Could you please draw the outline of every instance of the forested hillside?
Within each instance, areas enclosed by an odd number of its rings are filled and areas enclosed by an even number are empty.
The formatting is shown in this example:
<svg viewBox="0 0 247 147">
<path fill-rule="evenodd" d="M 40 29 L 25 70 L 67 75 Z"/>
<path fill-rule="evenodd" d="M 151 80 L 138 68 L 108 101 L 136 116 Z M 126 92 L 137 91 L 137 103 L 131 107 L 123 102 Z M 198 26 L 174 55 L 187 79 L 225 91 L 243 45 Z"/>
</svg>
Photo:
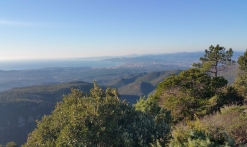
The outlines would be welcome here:
<svg viewBox="0 0 247 147">
<path fill-rule="evenodd" d="M 140 98 L 140 96 L 146 96 L 153 92 L 158 83 L 160 82 L 165 78 L 173 74 L 175 74 L 175 75 L 181 72 L 181 70 L 170 70 L 168 71 L 163 71 L 146 73 L 134 74 L 130 76 L 120 77 L 122 78 L 117 78 L 113 79 L 106 83 L 105 82 L 106 85 L 111 87 L 118 88 L 118 90 L 122 98 L 127 99 L 128 102 L 132 103 L 136 103 L 136 100 Z"/>
</svg>

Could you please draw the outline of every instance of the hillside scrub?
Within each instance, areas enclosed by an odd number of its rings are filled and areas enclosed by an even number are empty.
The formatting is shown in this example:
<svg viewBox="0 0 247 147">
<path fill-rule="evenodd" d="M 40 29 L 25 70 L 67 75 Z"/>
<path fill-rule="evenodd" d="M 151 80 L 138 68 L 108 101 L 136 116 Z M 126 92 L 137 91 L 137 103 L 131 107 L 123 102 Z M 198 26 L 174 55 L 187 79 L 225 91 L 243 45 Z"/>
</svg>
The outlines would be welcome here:
<svg viewBox="0 0 247 147">
<path fill-rule="evenodd" d="M 227 104 L 236 103 L 241 100 L 241 97 L 238 97 L 235 91 L 235 89 L 230 86 L 227 86 L 227 81 L 222 77 L 211 77 L 205 73 L 202 72 L 198 69 L 192 68 L 182 72 L 178 75 L 173 75 L 169 77 L 162 82 L 158 85 L 156 94 L 155 95 L 159 100 L 160 106 L 165 108 L 171 111 L 173 117 L 175 122 L 180 121 L 184 119 L 188 119 L 193 120 L 194 116 L 201 117 L 219 110 L 223 105 Z"/>
<path fill-rule="evenodd" d="M 5 146 L 1 144 L 0 143 L 0 147 L 17 147 L 17 144 L 15 142 L 11 141 L 12 142 L 8 142 Z"/>
<path fill-rule="evenodd" d="M 117 91 L 109 88 L 103 91 L 95 82 L 94 88 L 90 90 L 90 94 L 85 94 L 78 90 L 72 90 L 72 93 L 64 97 L 62 102 L 57 103 L 55 110 L 53 111 L 51 115 L 45 116 L 38 123 L 37 127 L 29 136 L 27 141 L 24 145 L 24 147 L 33 146 L 99 146 L 103 147 L 114 146 L 149 146 L 150 143 L 153 143 L 157 140 L 165 144 L 169 136 L 170 128 L 168 124 L 164 121 L 156 122 L 153 116 L 147 114 L 140 111 L 137 111 L 126 102 L 119 99 Z"/>
<path fill-rule="evenodd" d="M 219 130 L 223 131 L 233 138 L 237 142 L 235 143 L 239 145 L 243 144 L 247 145 L 247 105 L 240 106 L 234 105 L 232 106 L 226 106 L 223 108 L 221 108 L 221 111 L 216 114 L 207 116 L 202 119 L 201 121 L 204 126 L 209 126 L 207 127 L 211 130 L 209 131 Z"/>
<path fill-rule="evenodd" d="M 211 115 L 208 115 L 200 119 L 196 118 L 195 120 L 191 121 L 184 121 L 177 124 L 173 127 L 172 134 L 172 138 L 170 141 L 169 146 L 173 147 L 174 146 L 189 146 L 193 147 L 200 146 L 232 146 L 230 147 L 239 146 L 246 146 L 247 144 L 247 105 L 237 106 L 239 105 L 233 105 L 229 106 L 225 106 L 219 110 L 221 111 Z"/>
<path fill-rule="evenodd" d="M 232 138 L 222 130 L 215 129 L 211 129 L 211 126 L 204 126 L 198 118 L 194 121 L 187 121 L 184 123 L 179 124 L 175 126 L 172 132 L 172 138 L 170 141 L 169 146 L 172 147 L 178 147 L 182 146 L 191 147 L 200 147 L 198 146 L 205 147 L 227 147 L 234 146 L 235 142 L 233 138 Z"/>
<path fill-rule="evenodd" d="M 156 108 L 157 104 L 166 110 L 171 111 L 172 118 L 173 120 L 171 138 L 168 146 L 174 147 L 187 146 L 193 147 L 202 146 L 247 146 L 247 128 L 246 130 L 247 122 L 247 107 L 243 103 L 244 97 L 246 97 L 247 89 L 246 91 L 247 52 L 238 59 L 239 67 L 242 71 L 242 72 L 235 82 L 234 86 L 227 85 L 227 80 L 222 77 L 217 77 L 218 69 L 217 64 L 221 62 L 213 58 L 217 57 L 218 51 L 213 52 L 213 46 L 211 51 L 206 51 L 205 57 L 201 58 L 202 64 L 196 68 L 192 68 L 184 71 L 177 75 L 171 75 L 158 85 L 155 95 L 147 98 L 146 100 L 142 99 L 135 106 L 146 106 L 147 110 L 158 110 L 149 108 Z M 228 53 L 220 53 L 223 57 L 229 54 L 227 57 L 231 57 L 233 52 L 231 49 Z M 157 147 L 162 145 L 159 141 L 151 145 Z M 229 62 L 229 64 L 234 63 L 229 59 L 221 59 L 224 61 Z M 219 67 L 220 71 L 226 68 L 228 64 L 224 65 L 226 67 Z M 214 76 L 210 76 L 209 72 L 214 73 Z M 224 50 L 224 48 L 219 48 L 219 51 Z M 206 65 L 210 65 L 206 70 Z M 149 106 L 144 105 L 149 103 Z M 213 61 L 210 60 L 211 56 Z"/>
<path fill-rule="evenodd" d="M 244 97 L 246 103 L 247 101 L 247 49 L 243 56 L 240 56 L 238 59 L 239 68 L 241 71 L 238 75 L 234 83 L 234 86 L 237 90 L 239 94 L 243 97 Z"/>
<path fill-rule="evenodd" d="M 172 75 L 162 81 L 157 87 L 155 95 L 156 99 L 159 99 L 159 105 L 171 111 L 172 116 L 175 123 L 185 119 L 194 120 L 195 116 L 199 118 L 212 113 L 219 111 L 222 106 L 232 104 L 243 104 L 243 95 L 240 95 L 238 91 L 241 88 L 235 88 L 238 86 L 233 86 L 227 85 L 228 81 L 224 77 L 218 76 L 218 72 L 224 70 L 229 66 L 235 64 L 235 61 L 231 59 L 233 52 L 231 48 L 225 52 L 225 48 L 218 45 L 214 47 L 211 45 L 208 50 L 206 48 L 204 57 L 200 57 L 201 63 L 197 63 L 193 64 L 193 68 L 184 71 L 177 75 Z M 240 69 L 246 68 L 246 62 L 245 57 L 241 56 L 238 61 Z"/>
</svg>

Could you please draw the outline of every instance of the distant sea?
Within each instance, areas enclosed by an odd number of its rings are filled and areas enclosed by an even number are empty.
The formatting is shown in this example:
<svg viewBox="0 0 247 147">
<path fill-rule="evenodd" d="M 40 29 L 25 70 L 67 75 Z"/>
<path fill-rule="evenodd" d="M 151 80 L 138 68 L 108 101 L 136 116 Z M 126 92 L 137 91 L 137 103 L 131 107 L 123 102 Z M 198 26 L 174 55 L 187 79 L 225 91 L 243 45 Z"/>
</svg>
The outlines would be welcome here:
<svg viewBox="0 0 247 147">
<path fill-rule="evenodd" d="M 106 61 L 98 60 L 94 60 L 76 59 L 67 59 L 63 60 L 21 60 L 5 61 L 1 61 L 0 59 L 0 70 L 17 70 L 36 69 L 47 68 L 67 67 L 100 67 L 115 66 L 120 64 L 121 63 Z"/>
</svg>

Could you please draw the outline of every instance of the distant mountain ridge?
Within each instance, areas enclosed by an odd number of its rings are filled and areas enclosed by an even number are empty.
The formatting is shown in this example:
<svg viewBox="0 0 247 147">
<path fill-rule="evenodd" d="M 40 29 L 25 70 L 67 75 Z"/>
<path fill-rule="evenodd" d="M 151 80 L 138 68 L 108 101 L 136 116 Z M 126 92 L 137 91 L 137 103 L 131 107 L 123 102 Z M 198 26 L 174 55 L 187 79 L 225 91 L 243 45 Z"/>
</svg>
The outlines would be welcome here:
<svg viewBox="0 0 247 147">
<path fill-rule="evenodd" d="M 195 60 L 199 61 L 199 58 L 204 56 L 205 51 L 195 51 L 193 52 L 180 52 L 170 53 L 154 54 L 150 54 L 140 55 L 130 56 L 114 57 L 110 57 L 103 60 L 118 62 L 124 62 L 141 61 L 147 61 L 149 58 L 149 61 L 165 61 L 170 60 L 168 59 L 180 61 L 182 59 L 191 60 Z M 237 60 L 239 56 L 243 55 L 244 51 L 234 51 L 233 57 L 232 58 L 233 60 Z"/>
<path fill-rule="evenodd" d="M 107 85 L 112 79 L 121 78 L 124 80 L 124 77 L 138 73 L 159 71 L 170 70 L 185 70 L 191 67 L 192 63 L 198 62 L 200 57 L 204 56 L 204 52 L 189 52 L 171 53 L 165 54 L 147 55 L 143 55 L 126 56 L 114 58 L 110 57 L 106 59 L 109 66 L 95 67 L 94 64 L 86 64 L 92 67 L 85 67 L 83 64 L 88 62 L 84 62 L 84 60 L 76 59 L 70 60 L 70 62 L 63 62 L 58 64 L 64 67 L 54 67 L 38 69 L 29 69 L 33 67 L 38 68 L 38 63 L 32 63 L 32 61 L 28 62 L 22 63 L 26 70 L 17 70 L 3 71 L 4 67 L 10 67 L 6 63 L 2 64 L 0 62 L 0 92 L 6 90 L 16 87 L 21 87 L 34 85 L 38 85 L 46 83 L 61 83 L 73 81 L 80 81 L 91 82 L 95 80 L 101 85 Z M 244 52 L 234 52 L 233 59 L 236 60 Z M 45 65 L 50 65 L 56 66 L 57 64 L 47 61 Z M 103 65 L 104 61 L 97 60 L 97 62 Z M 68 67 L 72 64 L 73 62 L 73 67 Z M 58 62 L 59 60 L 55 61 Z M 112 63 L 117 62 L 119 63 Z"/>
</svg>

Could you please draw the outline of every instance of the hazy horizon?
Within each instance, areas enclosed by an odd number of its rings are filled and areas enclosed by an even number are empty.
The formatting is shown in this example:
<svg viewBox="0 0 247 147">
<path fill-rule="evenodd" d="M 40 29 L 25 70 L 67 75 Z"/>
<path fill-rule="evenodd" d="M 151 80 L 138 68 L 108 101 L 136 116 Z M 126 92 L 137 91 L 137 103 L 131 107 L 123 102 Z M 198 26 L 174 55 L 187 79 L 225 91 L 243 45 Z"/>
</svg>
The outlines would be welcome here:
<svg viewBox="0 0 247 147">
<path fill-rule="evenodd" d="M 130 58 L 134 57 L 151 56 L 160 55 L 171 54 L 188 53 L 195 53 L 200 52 L 204 53 L 204 50 L 199 51 L 199 50 L 197 51 L 186 51 L 176 52 L 158 53 L 140 54 L 130 54 L 118 56 L 109 56 L 111 55 L 100 56 L 82 57 L 70 57 L 52 58 L 29 58 L 11 59 L 0 59 L 0 62 L 10 61 L 51 61 L 68 60 L 76 60 L 93 61 L 97 61 L 106 59 L 115 58 Z M 233 50 L 233 55 L 234 57 L 235 53 L 241 54 L 245 52 L 247 49 L 245 50 Z M 200 58 L 199 56 L 198 58 Z"/>
<path fill-rule="evenodd" d="M 139 54 L 131 54 L 121 55 L 117 56 L 119 55 L 113 56 L 115 55 L 110 56 L 110 55 L 101 56 L 97 56 L 81 57 L 68 57 L 52 58 L 27 58 L 11 59 L 0 59 L 0 61 L 31 61 L 36 60 L 40 61 L 47 60 L 99 60 L 112 58 L 125 57 L 132 57 L 152 55 L 156 55 L 171 54 L 182 53 L 186 52 L 187 53 L 204 52 L 205 51 L 191 51 L 185 52 L 187 51 L 182 51 L 180 52 L 173 52 L 159 53 L 155 53 Z M 236 51 L 239 52 L 244 52 L 242 51 Z"/>
</svg>

